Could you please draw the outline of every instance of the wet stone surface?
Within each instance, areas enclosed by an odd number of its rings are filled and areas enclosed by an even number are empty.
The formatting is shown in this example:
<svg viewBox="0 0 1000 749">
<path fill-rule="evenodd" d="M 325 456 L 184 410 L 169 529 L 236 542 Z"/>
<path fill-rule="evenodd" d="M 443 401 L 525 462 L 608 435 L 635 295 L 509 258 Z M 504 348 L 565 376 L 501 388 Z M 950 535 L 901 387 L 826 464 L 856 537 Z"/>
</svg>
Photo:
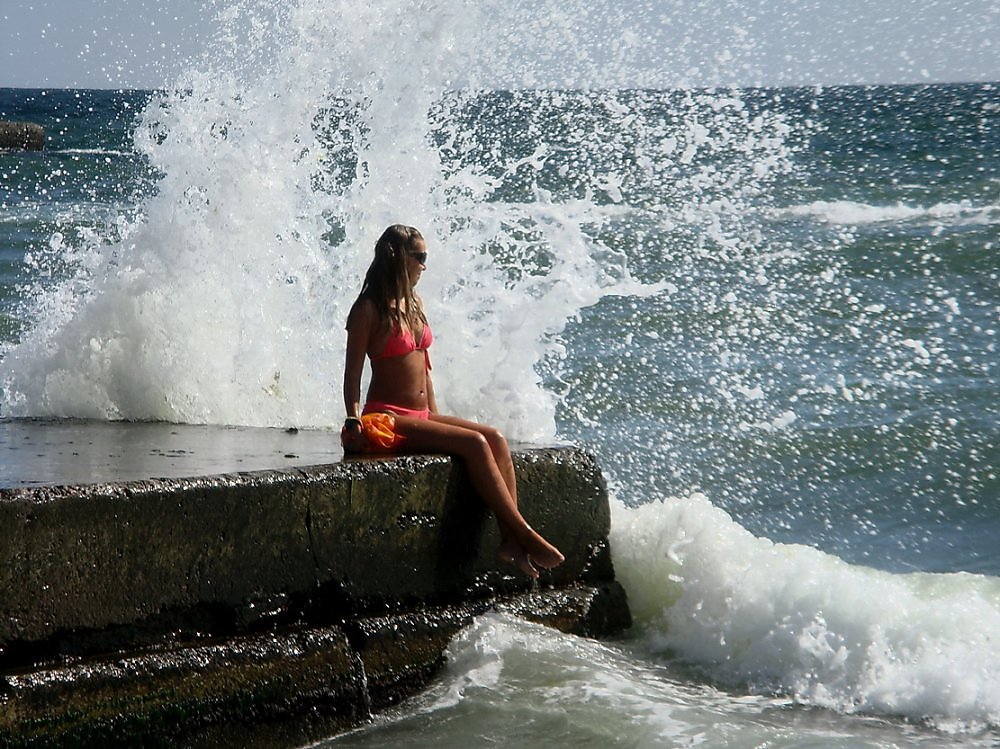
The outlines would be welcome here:
<svg viewBox="0 0 1000 749">
<path fill-rule="evenodd" d="M 583 636 L 605 636 L 629 626 L 628 605 L 614 575 L 608 540 L 610 509 L 603 479 L 592 455 L 575 448 L 515 448 L 520 505 L 530 524 L 564 551 L 566 562 L 534 583 L 497 560 L 498 531 L 458 461 L 433 455 L 343 461 L 335 434 L 319 432 L 80 422 L 0 421 L 0 740 L 2 745 L 132 745 L 137 736 L 178 736 L 179 746 L 208 725 L 219 736 L 231 726 L 312 717 L 327 732 L 351 725 L 419 690 L 441 666 L 449 639 L 476 615 L 495 609 Z"/>
<path fill-rule="evenodd" d="M 69 420 L 0 419 L 0 489 L 27 486 L 76 485 L 142 480 L 152 478 L 181 478 L 322 464 L 341 461 L 343 455 L 338 433 L 326 430 L 262 428 L 158 423 Z"/>
</svg>

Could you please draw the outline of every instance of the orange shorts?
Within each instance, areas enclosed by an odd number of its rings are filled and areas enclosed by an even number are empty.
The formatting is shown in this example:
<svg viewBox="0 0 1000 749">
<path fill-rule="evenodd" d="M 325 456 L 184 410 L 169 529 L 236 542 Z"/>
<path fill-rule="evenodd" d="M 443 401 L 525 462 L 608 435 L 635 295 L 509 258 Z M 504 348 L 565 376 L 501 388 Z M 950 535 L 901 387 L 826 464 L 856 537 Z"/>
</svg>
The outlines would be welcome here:
<svg viewBox="0 0 1000 749">
<path fill-rule="evenodd" d="M 388 413 L 379 412 L 363 414 L 361 418 L 361 429 L 366 443 L 361 452 L 390 452 L 396 449 L 405 441 L 405 437 L 397 432 L 395 426 L 395 415 Z M 342 430 L 342 441 L 344 435 Z"/>
</svg>

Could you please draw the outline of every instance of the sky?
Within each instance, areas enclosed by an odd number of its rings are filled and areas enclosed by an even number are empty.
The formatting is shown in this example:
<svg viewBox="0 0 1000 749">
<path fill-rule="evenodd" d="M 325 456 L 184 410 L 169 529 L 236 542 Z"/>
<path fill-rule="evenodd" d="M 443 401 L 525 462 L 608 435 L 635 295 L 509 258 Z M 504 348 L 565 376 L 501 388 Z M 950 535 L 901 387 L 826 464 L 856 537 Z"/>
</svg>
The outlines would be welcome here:
<svg viewBox="0 0 1000 749">
<path fill-rule="evenodd" d="M 585 58 L 598 70 L 607 56 L 625 51 L 639 83 L 714 85 L 788 85 L 986 81 L 1000 81 L 1000 1 L 992 0 L 611 0 L 580 3 L 581 11 L 567 22 L 568 34 L 553 44 L 552 28 L 544 26 L 545 15 L 568 4 L 551 0 L 504 0 L 498 7 L 497 31 L 510 56 L 546 58 L 545 70 L 563 49 L 570 73 L 547 83 L 572 85 L 573 59 Z M 187 64 L 209 43 L 215 15 L 221 8 L 248 0 L 0 0 L 0 88 L 167 88 Z M 497 3 L 501 0 L 409 0 L 420 7 L 466 2 Z M 502 28 L 504 22 L 519 23 L 534 16 L 542 33 L 524 32 L 522 26 Z M 339 4 L 373 5 L 373 0 L 329 0 Z M 374 0 L 374 4 L 398 4 L 404 0 Z M 535 73 L 524 81 L 543 83 Z M 520 15 L 507 11 L 512 5 L 521 9 Z"/>
</svg>

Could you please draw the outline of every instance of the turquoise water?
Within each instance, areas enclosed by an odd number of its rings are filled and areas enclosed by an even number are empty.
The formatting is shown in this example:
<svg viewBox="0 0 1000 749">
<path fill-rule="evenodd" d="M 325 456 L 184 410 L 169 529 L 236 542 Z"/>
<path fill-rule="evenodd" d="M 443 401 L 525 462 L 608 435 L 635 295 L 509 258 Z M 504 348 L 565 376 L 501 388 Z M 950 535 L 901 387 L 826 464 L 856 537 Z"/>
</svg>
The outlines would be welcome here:
<svg viewBox="0 0 1000 749">
<path fill-rule="evenodd" d="M 40 121 L 49 137 L 43 153 L 0 153 L 0 377 L 4 390 L 0 414 L 304 427 L 338 425 L 343 316 L 381 226 L 400 219 L 424 228 L 432 255 L 420 289 L 435 322 L 435 377 L 445 408 L 500 424 L 515 440 L 579 442 L 596 452 L 612 490 L 615 565 L 632 602 L 637 625 L 619 642 L 591 643 L 500 617 L 484 617 L 451 646 L 447 670 L 427 694 L 332 745 L 713 746 L 826 747 L 993 746 L 1000 740 L 1000 551 L 1000 412 L 996 346 L 1000 312 L 1000 84 L 761 90 L 460 91 L 395 70 L 411 88 L 392 89 L 389 78 L 346 91 L 322 79 L 327 59 L 290 27 L 297 63 L 265 65 L 250 79 L 231 80 L 221 54 L 211 77 L 192 73 L 174 93 L 0 90 L 0 118 Z"/>
</svg>

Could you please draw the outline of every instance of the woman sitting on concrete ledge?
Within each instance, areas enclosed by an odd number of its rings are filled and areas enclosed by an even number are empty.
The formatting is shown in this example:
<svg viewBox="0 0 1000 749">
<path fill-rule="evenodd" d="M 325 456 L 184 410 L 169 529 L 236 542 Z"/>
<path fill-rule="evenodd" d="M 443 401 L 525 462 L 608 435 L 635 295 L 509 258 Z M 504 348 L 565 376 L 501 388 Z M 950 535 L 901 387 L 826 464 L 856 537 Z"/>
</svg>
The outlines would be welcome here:
<svg viewBox="0 0 1000 749">
<path fill-rule="evenodd" d="M 375 255 L 347 320 L 348 335 L 344 381 L 344 395 L 347 418 L 340 437 L 346 453 L 438 453 L 456 455 L 464 460 L 474 487 L 497 517 L 501 539 L 498 556 L 535 578 L 539 574 L 535 565 L 550 569 L 565 560 L 560 551 L 529 526 L 518 509 L 515 474 L 509 447 L 503 435 L 495 428 L 437 412 L 428 350 L 433 338 L 421 301 L 413 290 L 426 266 L 428 255 L 423 237 L 416 228 L 395 224 L 386 229 L 375 246 Z M 363 411 L 360 404 L 360 388 L 366 354 L 371 362 L 371 378 Z"/>
</svg>

